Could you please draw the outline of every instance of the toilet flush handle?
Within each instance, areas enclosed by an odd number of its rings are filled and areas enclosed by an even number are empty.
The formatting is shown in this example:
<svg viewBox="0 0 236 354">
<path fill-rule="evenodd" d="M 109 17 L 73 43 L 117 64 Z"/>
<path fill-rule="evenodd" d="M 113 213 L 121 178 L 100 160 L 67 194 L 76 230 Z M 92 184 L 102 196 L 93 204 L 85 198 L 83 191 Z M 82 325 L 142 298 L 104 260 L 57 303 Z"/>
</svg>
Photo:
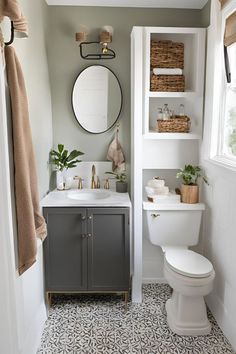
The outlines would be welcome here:
<svg viewBox="0 0 236 354">
<path fill-rule="evenodd" d="M 154 213 L 156 214 L 151 214 L 152 217 L 156 218 L 160 216 L 160 214 L 158 214 Z"/>
</svg>

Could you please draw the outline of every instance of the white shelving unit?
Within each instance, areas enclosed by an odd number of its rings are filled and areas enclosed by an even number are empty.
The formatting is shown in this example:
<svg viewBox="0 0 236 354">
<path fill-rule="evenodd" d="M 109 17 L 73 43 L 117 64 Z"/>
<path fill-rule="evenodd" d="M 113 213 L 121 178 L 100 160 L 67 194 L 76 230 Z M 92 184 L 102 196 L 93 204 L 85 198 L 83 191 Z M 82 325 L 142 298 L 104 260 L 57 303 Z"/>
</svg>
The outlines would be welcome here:
<svg viewBox="0 0 236 354">
<path fill-rule="evenodd" d="M 163 107 L 164 103 L 168 103 L 171 109 L 178 113 L 179 104 L 184 104 L 186 113 L 191 119 L 191 125 L 190 136 L 187 138 L 183 135 L 188 135 L 188 133 L 176 136 L 174 139 L 198 139 L 201 137 L 203 110 L 203 89 L 204 67 L 204 46 L 201 44 L 205 42 L 205 30 L 196 28 L 183 28 L 149 27 L 145 27 L 143 30 L 144 41 L 143 46 L 145 55 L 144 56 L 144 116 L 143 127 L 145 135 L 155 130 L 157 111 L 157 107 Z M 184 43 L 184 69 L 186 92 L 154 92 L 150 91 L 150 46 L 151 40 L 171 40 Z M 160 133 L 156 132 L 157 138 Z M 161 139 L 165 138 L 164 135 Z"/>
<path fill-rule="evenodd" d="M 145 180 L 152 169 L 154 173 L 169 170 L 170 176 L 185 164 L 198 164 L 199 142 L 202 136 L 204 74 L 205 48 L 205 29 L 197 28 L 141 27 L 134 27 L 131 34 L 131 111 L 132 119 L 131 134 L 132 154 L 131 158 L 132 200 L 134 210 L 133 221 L 134 245 L 134 269 L 132 289 L 132 298 L 134 302 L 142 302 L 142 279 L 143 233 L 142 213 L 143 207 L 143 179 Z M 150 92 L 150 46 L 151 40 L 170 40 L 184 43 L 184 60 L 185 92 Z M 180 104 L 184 104 L 186 113 L 191 119 L 191 129 L 189 133 L 159 133 L 155 131 L 158 108 L 166 104 L 177 113 Z"/>
</svg>

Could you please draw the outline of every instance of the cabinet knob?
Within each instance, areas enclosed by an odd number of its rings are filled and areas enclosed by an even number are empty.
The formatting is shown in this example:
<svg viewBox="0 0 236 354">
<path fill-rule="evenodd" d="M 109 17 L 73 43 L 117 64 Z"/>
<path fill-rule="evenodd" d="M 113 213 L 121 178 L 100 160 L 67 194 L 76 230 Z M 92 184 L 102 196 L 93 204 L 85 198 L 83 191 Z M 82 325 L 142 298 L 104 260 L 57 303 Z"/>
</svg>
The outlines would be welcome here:
<svg viewBox="0 0 236 354">
<path fill-rule="evenodd" d="M 89 237 L 92 237 L 92 234 L 90 233 L 86 235 Z"/>
<path fill-rule="evenodd" d="M 84 238 L 87 236 L 85 234 L 81 234 L 81 237 Z"/>
<path fill-rule="evenodd" d="M 88 216 L 88 219 L 91 220 L 92 219 L 92 215 Z"/>
<path fill-rule="evenodd" d="M 87 218 L 84 216 L 82 216 L 81 219 L 84 220 Z"/>
<path fill-rule="evenodd" d="M 152 217 L 156 218 L 160 216 L 160 214 L 151 214 Z"/>
</svg>

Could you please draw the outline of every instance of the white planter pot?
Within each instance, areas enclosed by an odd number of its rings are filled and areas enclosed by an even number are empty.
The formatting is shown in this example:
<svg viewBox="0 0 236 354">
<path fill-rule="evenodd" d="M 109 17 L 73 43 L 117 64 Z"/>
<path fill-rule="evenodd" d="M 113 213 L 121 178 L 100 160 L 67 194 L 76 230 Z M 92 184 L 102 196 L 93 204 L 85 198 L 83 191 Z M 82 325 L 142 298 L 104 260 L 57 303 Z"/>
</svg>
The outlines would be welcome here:
<svg viewBox="0 0 236 354">
<path fill-rule="evenodd" d="M 64 180 L 63 171 L 59 171 L 59 169 L 56 173 L 56 185 L 58 190 L 64 190 Z"/>
</svg>

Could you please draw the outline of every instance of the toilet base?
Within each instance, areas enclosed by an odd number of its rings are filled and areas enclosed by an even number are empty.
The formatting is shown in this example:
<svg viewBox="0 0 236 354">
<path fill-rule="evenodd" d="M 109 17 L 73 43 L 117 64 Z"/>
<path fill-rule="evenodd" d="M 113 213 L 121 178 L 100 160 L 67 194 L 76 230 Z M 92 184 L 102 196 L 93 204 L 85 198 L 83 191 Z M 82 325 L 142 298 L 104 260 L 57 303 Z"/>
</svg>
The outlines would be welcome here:
<svg viewBox="0 0 236 354">
<path fill-rule="evenodd" d="M 174 290 L 171 298 L 166 302 L 167 320 L 169 326 L 172 331 L 177 334 L 180 335 L 192 336 L 205 335 L 209 334 L 211 331 L 211 325 L 207 317 L 206 308 L 203 296 L 186 296 L 178 293 Z"/>
</svg>

